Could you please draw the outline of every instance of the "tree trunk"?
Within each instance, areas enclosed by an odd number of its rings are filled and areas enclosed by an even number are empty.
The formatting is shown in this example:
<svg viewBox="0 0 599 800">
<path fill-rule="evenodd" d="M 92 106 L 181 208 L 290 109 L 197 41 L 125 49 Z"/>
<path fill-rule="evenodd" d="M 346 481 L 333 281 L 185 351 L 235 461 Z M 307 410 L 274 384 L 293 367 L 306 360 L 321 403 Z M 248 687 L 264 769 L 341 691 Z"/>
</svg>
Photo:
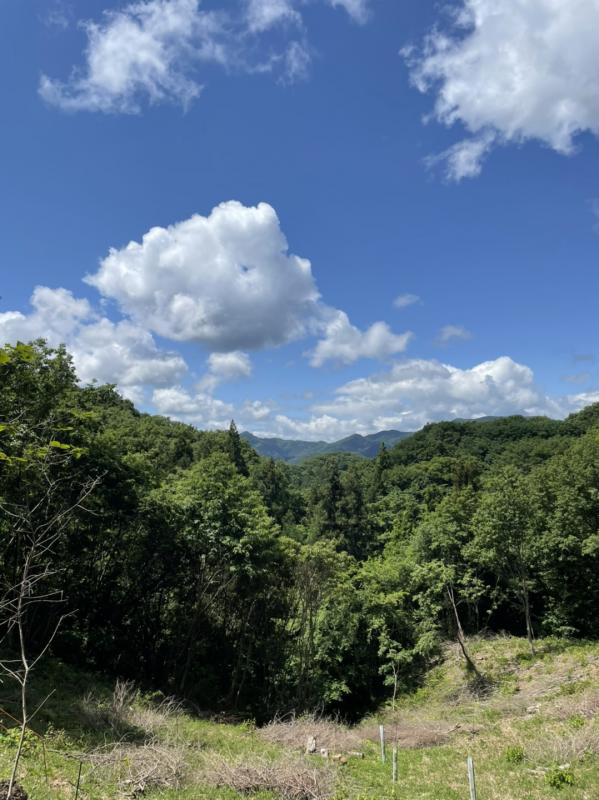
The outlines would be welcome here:
<svg viewBox="0 0 599 800">
<path fill-rule="evenodd" d="M 447 584 L 446 591 L 455 618 L 457 633 L 457 640 L 467 665 L 468 669 L 472 671 L 476 676 L 478 678 L 482 680 L 483 677 L 470 655 L 467 649 L 463 630 L 455 598 L 454 590 L 452 584 Z"/>
<path fill-rule="evenodd" d="M 534 633 L 532 625 L 529 594 L 525 581 L 523 579 L 522 586 L 522 601 L 527 633 L 527 638 L 532 656 L 536 654 L 534 643 Z"/>
</svg>

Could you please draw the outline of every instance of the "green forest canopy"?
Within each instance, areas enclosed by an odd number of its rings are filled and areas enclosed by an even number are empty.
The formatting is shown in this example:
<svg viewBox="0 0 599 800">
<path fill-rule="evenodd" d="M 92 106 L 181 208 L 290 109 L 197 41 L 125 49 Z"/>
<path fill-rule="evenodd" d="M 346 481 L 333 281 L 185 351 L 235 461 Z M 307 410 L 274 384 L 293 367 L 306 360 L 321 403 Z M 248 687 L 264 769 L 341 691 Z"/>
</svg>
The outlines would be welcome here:
<svg viewBox="0 0 599 800">
<path fill-rule="evenodd" d="M 205 432 L 165 418 L 141 413 L 110 386 L 79 386 L 69 354 L 39 342 L 0 349 L 0 567 L 4 593 L 10 590 L 23 555 L 25 532 L 51 518 L 63 520 L 47 588 L 63 592 L 62 609 L 50 606 L 29 619 L 29 636 L 41 641 L 57 614 L 69 612 L 52 647 L 58 656 L 85 667 L 135 680 L 186 698 L 203 708 L 235 710 L 263 718 L 277 711 L 323 708 L 354 718 L 396 692 L 414 686 L 440 653 L 440 645 L 460 632 L 504 631 L 534 634 L 599 638 L 599 403 L 563 421 L 519 417 L 433 424 L 368 461 L 348 454 L 319 456 L 295 467 L 258 456 L 232 425 L 228 432 Z M 96 480 L 95 489 L 81 506 L 73 501 Z"/>
</svg>

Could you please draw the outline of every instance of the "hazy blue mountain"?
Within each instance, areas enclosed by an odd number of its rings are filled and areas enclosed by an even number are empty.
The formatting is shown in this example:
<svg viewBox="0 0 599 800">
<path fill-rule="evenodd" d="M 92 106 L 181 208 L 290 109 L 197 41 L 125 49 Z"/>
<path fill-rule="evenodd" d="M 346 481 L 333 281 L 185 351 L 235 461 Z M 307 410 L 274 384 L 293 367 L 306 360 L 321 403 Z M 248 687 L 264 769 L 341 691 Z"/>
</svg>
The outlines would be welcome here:
<svg viewBox="0 0 599 800">
<path fill-rule="evenodd" d="M 365 436 L 355 434 L 335 442 L 329 443 L 323 441 L 313 442 L 277 438 L 259 437 L 247 432 L 240 434 L 260 455 L 282 460 L 291 463 L 296 463 L 313 456 L 331 453 L 346 452 L 369 458 L 375 457 L 379 450 L 382 443 L 388 448 L 412 434 L 394 430 L 389 430 Z"/>
</svg>

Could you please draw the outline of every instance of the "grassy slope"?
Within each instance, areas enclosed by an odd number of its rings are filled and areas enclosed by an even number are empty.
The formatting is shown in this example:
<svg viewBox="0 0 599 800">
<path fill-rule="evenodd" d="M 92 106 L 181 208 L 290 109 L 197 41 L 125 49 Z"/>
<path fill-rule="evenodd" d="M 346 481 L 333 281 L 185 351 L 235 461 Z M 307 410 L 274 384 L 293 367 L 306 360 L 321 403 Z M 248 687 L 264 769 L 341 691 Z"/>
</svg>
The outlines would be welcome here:
<svg viewBox="0 0 599 800">
<path fill-rule="evenodd" d="M 38 675 L 34 694 L 40 700 L 53 688 L 57 689 L 37 718 L 34 728 L 45 734 L 48 775 L 46 782 L 42 744 L 34 744 L 22 762 L 20 780 L 34 800 L 73 797 L 80 756 L 83 760 L 82 797 L 91 800 L 132 795 L 134 785 L 123 782 L 134 772 L 139 759 L 158 764 L 158 773 L 169 775 L 169 763 L 180 775 L 181 787 L 165 789 L 146 787 L 144 797 L 231 800 L 239 796 L 227 788 L 213 788 L 205 783 L 204 763 L 223 757 L 254 765 L 264 758 L 284 762 L 291 750 L 302 751 L 309 731 L 333 753 L 359 749 L 366 754 L 363 759 L 349 757 L 347 765 L 334 764 L 337 798 L 368 800 L 379 798 L 450 800 L 469 797 L 465 764 L 468 753 L 475 759 L 480 800 L 530 800 L 558 796 L 568 800 L 583 800 L 599 797 L 599 725 L 594 716 L 599 709 L 599 644 L 539 641 L 537 657 L 529 657 L 525 641 L 512 638 L 471 641 L 472 652 L 481 669 L 494 683 L 494 689 L 483 699 L 472 696 L 456 648 L 448 648 L 446 660 L 430 673 L 424 688 L 352 731 L 334 725 L 309 722 L 292 726 L 274 726 L 264 733 L 250 727 L 197 719 L 181 713 L 161 713 L 149 699 L 128 696 L 115 711 L 108 687 L 54 661 Z M 389 761 L 381 765 L 376 742 L 379 721 L 385 722 L 388 740 L 399 742 L 399 783 L 393 792 Z M 94 767 L 88 755 L 93 748 L 108 754 L 119 741 L 122 749 L 115 765 Z M 0 777 L 7 775 L 13 748 L 9 734 L 0 734 Z M 14 711 L 8 685 L 0 686 L 0 705 L 8 712 Z M 548 783 L 551 775 L 573 778 L 574 783 L 557 790 Z M 318 755 L 307 758 L 310 768 L 326 764 Z M 275 796 L 263 791 L 254 797 L 267 798 Z M 0 713 L 4 725 L 11 722 L 7 714 Z M 85 698 L 92 690 L 96 699 Z"/>
</svg>

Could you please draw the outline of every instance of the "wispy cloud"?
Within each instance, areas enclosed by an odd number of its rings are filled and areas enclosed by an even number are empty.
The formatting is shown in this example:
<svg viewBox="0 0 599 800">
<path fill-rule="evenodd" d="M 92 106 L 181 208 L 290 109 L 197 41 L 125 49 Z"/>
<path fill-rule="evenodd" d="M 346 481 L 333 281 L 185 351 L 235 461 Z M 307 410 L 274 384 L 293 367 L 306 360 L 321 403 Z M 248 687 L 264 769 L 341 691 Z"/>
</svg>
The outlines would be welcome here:
<svg viewBox="0 0 599 800">
<path fill-rule="evenodd" d="M 312 55 L 301 11 L 303 3 L 298 0 L 239 0 L 238 5 L 224 4 L 222 10 L 204 10 L 199 0 L 135 0 L 119 10 L 106 10 L 100 20 L 90 20 L 79 23 L 88 37 L 82 65 L 74 68 L 68 78 L 62 80 L 43 74 L 38 91 L 47 103 L 66 111 L 90 111 L 109 113 L 139 113 L 146 104 L 173 103 L 186 108 L 200 96 L 203 86 L 202 67 L 208 64 L 217 65 L 230 72 L 273 73 L 279 82 L 292 83 L 308 78 Z M 368 6 L 366 0 L 326 0 L 330 6 L 343 8 L 356 21 L 363 22 L 367 19 Z M 275 46 L 261 38 L 275 27 L 287 29 L 283 41 Z M 66 19 L 58 4 L 53 12 L 56 24 Z"/>
<path fill-rule="evenodd" d="M 590 363 L 595 361 L 595 356 L 591 354 L 586 353 L 582 353 L 573 355 L 573 361 L 576 363 Z"/>
<path fill-rule="evenodd" d="M 55 2 L 50 4 L 48 9 L 40 16 L 41 21 L 48 27 L 64 31 L 71 25 L 74 19 L 74 11 L 71 3 L 66 2 L 66 0 L 55 0 Z"/>
<path fill-rule="evenodd" d="M 405 294 L 401 294 L 394 299 L 393 305 L 397 308 L 402 309 L 410 306 L 416 304 L 420 303 L 420 298 L 417 294 L 406 293 Z"/>
<path fill-rule="evenodd" d="M 450 324 L 442 327 L 439 333 L 438 338 L 439 343 L 446 344 L 453 340 L 460 340 L 464 341 L 472 339 L 472 333 L 462 326 Z"/>
<path fill-rule="evenodd" d="M 561 380 L 568 383 L 575 384 L 584 384 L 589 382 L 591 378 L 591 374 L 585 371 L 566 375 L 562 376 Z"/>
</svg>

